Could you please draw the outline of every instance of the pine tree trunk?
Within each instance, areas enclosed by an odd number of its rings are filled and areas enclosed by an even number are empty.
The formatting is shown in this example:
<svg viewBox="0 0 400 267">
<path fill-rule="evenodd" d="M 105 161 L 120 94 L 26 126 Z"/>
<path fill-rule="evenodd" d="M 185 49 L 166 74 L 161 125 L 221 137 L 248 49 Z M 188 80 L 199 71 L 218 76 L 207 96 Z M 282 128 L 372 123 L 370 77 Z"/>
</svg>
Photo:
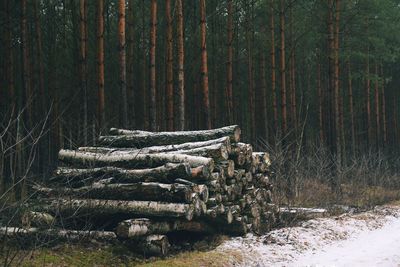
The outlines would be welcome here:
<svg viewBox="0 0 400 267">
<path fill-rule="evenodd" d="M 278 110 L 277 105 L 276 84 L 276 69 L 275 48 L 275 31 L 274 10 L 274 0 L 270 0 L 270 23 L 271 45 L 271 50 L 270 54 L 271 58 L 271 81 L 272 103 L 273 107 L 274 133 L 275 131 L 275 134 L 278 129 Z"/>
<path fill-rule="evenodd" d="M 7 87 L 9 98 L 12 115 L 12 117 L 15 117 L 16 113 L 17 105 L 15 89 L 14 72 L 14 60 L 13 56 L 14 54 L 12 40 L 12 24 L 10 11 L 11 0 L 6 0 L 5 3 L 6 7 L 5 7 L 7 14 L 7 18 L 6 27 L 7 31 L 6 36 L 6 45 L 7 57 L 6 61 L 7 71 Z"/>
<path fill-rule="evenodd" d="M 83 139 L 85 146 L 88 142 L 88 138 L 87 134 L 88 126 L 88 116 L 87 83 L 87 28 L 86 30 L 87 24 L 87 0 L 80 0 L 80 12 L 79 16 L 80 20 L 80 24 L 79 29 L 80 27 L 80 77 L 82 101 L 83 117 L 83 127 L 82 125 L 83 133 Z"/>
<path fill-rule="evenodd" d="M 335 102 L 334 110 L 336 134 L 336 153 L 337 159 L 339 164 L 341 164 L 343 155 L 342 154 L 343 145 L 342 130 L 340 120 L 341 115 L 340 108 L 340 99 L 339 76 L 339 30 L 340 24 L 339 26 L 340 4 L 340 0 L 335 0 L 336 6 L 335 14 L 334 49 L 334 90 L 334 104 Z M 340 181 L 338 183 L 340 186 Z"/>
<path fill-rule="evenodd" d="M 332 153 L 336 153 L 335 148 L 336 150 L 335 142 L 336 144 L 335 135 L 335 131 L 334 127 L 335 119 L 335 100 L 334 96 L 335 86 L 334 82 L 335 64 L 334 62 L 335 58 L 335 45 L 334 22 L 334 17 L 333 13 L 334 4 L 334 0 L 328 0 L 328 14 L 327 18 L 328 34 L 327 39 L 328 37 L 328 87 L 326 101 L 326 118 L 327 116 L 326 125 L 327 123 L 326 138 L 327 144 L 330 149 Z M 331 124 L 333 120 L 333 125 Z"/>
<path fill-rule="evenodd" d="M 380 74 L 382 79 L 381 88 L 381 96 L 382 102 L 381 100 L 382 106 L 382 114 L 383 132 L 383 146 L 386 147 L 387 145 L 387 128 L 386 109 L 386 103 L 385 84 L 385 80 L 383 70 L 383 66 L 381 63 L 380 70 Z"/>
<path fill-rule="evenodd" d="M 369 146 L 373 145 L 372 144 L 372 123 L 371 112 L 370 91 L 370 53 L 369 42 L 367 45 L 367 57 L 365 74 L 366 76 L 365 80 L 366 84 L 366 103 L 367 119 L 368 145 Z M 366 22 L 367 30 L 367 38 L 369 38 L 369 22 L 367 18 Z"/>
<path fill-rule="evenodd" d="M 380 120 L 380 107 L 379 88 L 379 79 L 378 81 L 379 74 L 378 69 L 378 65 L 375 61 L 375 80 L 374 84 L 375 102 L 375 108 L 376 136 L 376 145 L 377 149 L 380 149 L 380 129 L 381 125 Z"/>
<path fill-rule="evenodd" d="M 125 0 L 119 0 L 118 5 L 118 29 L 119 51 L 119 81 L 121 96 L 121 111 L 122 123 L 123 127 L 128 127 L 128 110 L 126 80 L 126 41 L 125 26 L 126 22 L 125 13 L 126 13 L 125 8 Z"/>
<path fill-rule="evenodd" d="M 298 127 L 297 123 L 297 117 L 296 96 L 296 90 L 295 57 L 295 52 L 296 46 L 294 38 L 294 34 L 293 25 L 294 25 L 293 18 L 293 8 L 291 3 L 290 9 L 290 13 L 289 18 L 290 22 L 290 43 L 291 47 L 289 65 L 290 63 L 290 72 L 289 76 L 290 84 L 290 90 L 291 116 L 292 126 L 294 129 L 296 134 L 296 132 Z"/>
<path fill-rule="evenodd" d="M 281 0 L 280 3 L 280 62 L 281 84 L 281 105 L 282 127 L 282 138 L 285 138 L 285 136 L 287 132 L 287 105 L 286 94 L 287 96 L 286 89 L 286 64 L 285 37 L 285 0 Z"/>
<path fill-rule="evenodd" d="M 151 18 L 150 41 L 150 85 L 150 128 L 153 132 L 157 130 L 157 124 L 156 126 L 157 118 L 157 112 L 156 103 L 157 105 L 156 96 L 156 42 L 156 38 L 157 16 L 157 0 L 151 0 Z"/>
<path fill-rule="evenodd" d="M 98 64 L 97 68 L 98 74 L 97 72 L 98 94 L 98 113 L 97 117 L 99 125 L 99 129 L 101 132 L 101 128 L 105 126 L 105 106 L 104 83 L 104 0 L 98 0 L 97 3 L 97 64 Z"/>
<path fill-rule="evenodd" d="M 347 62 L 348 78 L 348 84 L 349 104 L 349 110 L 350 116 L 351 130 L 352 150 L 353 156 L 355 155 L 356 147 L 356 142 L 355 123 L 354 109 L 353 90 L 352 83 L 351 64 L 349 58 Z"/>
<path fill-rule="evenodd" d="M 246 23 L 246 39 L 247 61 L 248 83 L 248 111 L 250 122 L 250 126 L 249 130 L 251 142 L 255 142 L 256 131 L 255 122 L 255 111 L 254 98 L 255 94 L 254 89 L 254 84 L 253 63 L 252 38 L 252 30 L 251 26 L 252 10 L 250 6 L 250 1 L 247 1 Z"/>
<path fill-rule="evenodd" d="M 184 34 L 183 17 L 183 13 L 182 0 L 176 0 L 177 23 L 178 51 L 178 101 L 177 99 L 178 104 L 178 108 L 177 110 L 178 114 L 177 119 L 178 123 L 176 128 L 179 130 L 185 130 L 185 96 L 184 81 L 185 83 L 184 76 Z"/>
<path fill-rule="evenodd" d="M 226 97 L 227 101 L 228 120 L 231 125 L 233 122 L 234 116 L 233 111 L 234 113 L 233 102 L 233 0 L 227 0 L 227 10 L 228 14 L 227 23 L 227 61 L 226 65 L 227 71 Z"/>
<path fill-rule="evenodd" d="M 146 0 L 142 0 L 142 31 L 141 36 L 142 42 L 142 46 L 141 48 L 143 53 L 142 54 L 143 58 L 142 65 L 143 63 L 142 74 L 142 91 L 143 97 L 142 101 L 143 109 L 143 128 L 147 130 L 150 128 L 149 117 L 149 106 L 148 104 L 151 99 L 149 96 L 152 94 L 148 91 L 147 82 L 148 78 L 146 70 L 147 70 L 147 65 L 148 59 L 147 54 L 146 33 L 145 35 L 146 30 L 145 15 L 145 4 Z"/>
<path fill-rule="evenodd" d="M 167 26 L 166 33 L 166 37 L 167 47 L 166 49 L 167 57 L 166 61 L 167 65 L 167 71 L 166 69 L 167 76 L 166 95 L 167 95 L 166 99 L 167 105 L 167 128 L 170 132 L 174 130 L 174 105 L 173 70 L 173 35 L 172 28 L 171 5 L 171 0 L 165 0 L 166 10 L 166 28 Z"/>
<path fill-rule="evenodd" d="M 202 106 L 201 110 L 203 114 L 202 115 L 203 122 L 202 127 L 205 127 L 207 129 L 211 129 L 210 108 L 209 93 L 208 70 L 206 39 L 206 0 L 200 0 L 200 34 L 201 56 L 201 66 L 202 88 Z"/>
<path fill-rule="evenodd" d="M 128 42 L 127 61 L 128 66 L 127 67 L 127 89 L 128 103 L 129 107 L 128 108 L 129 116 L 128 121 L 130 122 L 130 126 L 135 128 L 137 127 L 136 108 L 136 89 L 134 75 L 135 77 L 135 60 L 134 56 L 135 52 L 135 24 L 134 9 L 135 5 L 133 0 L 129 0 L 128 5 L 127 25 L 128 30 L 128 34 L 127 38 Z"/>
<path fill-rule="evenodd" d="M 27 0 L 21 0 L 21 35 L 22 57 L 23 80 L 23 84 L 25 99 L 25 106 L 19 108 L 26 108 L 26 119 L 25 123 L 27 124 L 27 128 L 29 131 L 32 124 L 32 118 L 33 120 L 32 113 L 33 93 L 31 87 L 31 78 L 30 59 L 28 37 L 27 12 Z"/>
<path fill-rule="evenodd" d="M 40 112 L 47 112 L 46 108 L 47 108 L 44 85 L 44 68 L 43 57 L 42 38 L 42 34 L 40 20 L 39 14 L 40 12 L 39 5 L 39 1 L 35 1 L 34 4 L 35 24 L 37 48 L 37 57 L 39 65 L 38 68 L 39 84 Z"/>
<path fill-rule="evenodd" d="M 264 137 L 266 142 L 268 139 L 269 134 L 268 127 L 268 119 L 267 92 L 267 87 L 266 72 L 265 53 L 261 52 L 261 65 L 260 69 L 261 73 L 260 78 L 261 76 L 261 96 L 260 94 L 261 100 L 261 111 L 262 117 L 261 115 L 262 120 L 263 132 L 263 139 Z"/>
<path fill-rule="evenodd" d="M 318 53 L 317 64 L 317 86 L 318 106 L 318 112 L 319 132 L 319 136 L 321 144 L 324 144 L 325 142 L 324 126 L 323 119 L 323 99 L 322 95 L 321 76 L 321 63 L 320 52 L 316 52 Z"/>
</svg>

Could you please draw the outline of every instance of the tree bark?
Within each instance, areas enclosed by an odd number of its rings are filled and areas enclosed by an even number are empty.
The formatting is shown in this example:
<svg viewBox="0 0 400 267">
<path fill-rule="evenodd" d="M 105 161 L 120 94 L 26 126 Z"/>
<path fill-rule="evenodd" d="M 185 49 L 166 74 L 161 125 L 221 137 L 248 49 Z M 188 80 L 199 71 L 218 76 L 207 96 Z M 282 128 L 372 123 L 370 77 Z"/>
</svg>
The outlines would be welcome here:
<svg viewBox="0 0 400 267">
<path fill-rule="evenodd" d="M 201 55 L 201 66 L 202 88 L 202 108 L 203 126 L 207 129 L 211 129 L 210 108 L 209 94 L 208 73 L 207 51 L 206 44 L 206 0 L 200 0 L 200 33 Z"/>
<path fill-rule="evenodd" d="M 181 218 L 185 218 L 190 221 L 193 217 L 194 213 L 194 208 L 191 204 L 169 203 L 163 203 L 151 201 L 125 201 L 119 200 L 73 199 L 58 199 L 38 207 L 39 210 L 43 210 L 47 212 L 64 216 L 69 216 L 73 215 L 75 217 L 84 216 L 89 214 L 92 216 L 98 215 L 105 216 L 116 216 L 122 214 L 129 216 L 163 217 Z"/>
<path fill-rule="evenodd" d="M 116 233 L 118 237 L 123 238 L 134 238 L 151 234 L 165 234 L 176 231 L 194 232 L 201 233 L 213 233 L 214 229 L 207 224 L 201 222 L 187 221 L 180 221 L 178 220 L 170 222 L 164 222 L 152 221 L 148 219 L 144 218 L 134 219 L 126 220 L 120 223 L 116 229 Z"/>
<path fill-rule="evenodd" d="M 341 116 L 340 107 L 340 99 L 339 76 L 339 67 L 340 69 L 339 62 L 339 30 L 340 24 L 339 26 L 340 19 L 339 21 L 340 9 L 340 0 L 335 0 L 336 5 L 335 14 L 335 21 L 334 44 L 334 81 L 335 115 L 336 140 L 336 153 L 337 159 L 339 164 L 342 164 L 343 154 L 342 156 L 343 145 L 343 141 L 342 132 L 343 132 L 340 121 Z M 340 186 L 340 180 L 339 183 Z"/>
<path fill-rule="evenodd" d="M 297 133 L 298 126 L 297 115 L 296 92 L 296 77 L 295 60 L 296 42 L 295 44 L 293 25 L 294 27 L 293 14 L 293 6 L 292 8 L 293 2 L 290 6 L 289 14 L 290 34 L 290 49 L 291 47 L 289 63 L 290 65 L 289 77 L 290 85 L 290 97 L 291 115 L 292 127 L 294 128 L 296 135 Z"/>
<path fill-rule="evenodd" d="M 51 227 L 55 222 L 55 218 L 51 215 L 46 213 L 27 211 L 26 213 L 25 211 L 21 217 L 21 223 L 24 228 L 37 227 L 42 229 Z"/>
<path fill-rule="evenodd" d="M 228 120 L 231 125 L 233 122 L 234 116 L 233 111 L 234 113 L 233 102 L 233 0 L 227 0 L 227 10 L 228 14 L 227 21 L 227 61 L 226 66 L 227 70 L 226 93 L 228 116 Z"/>
<path fill-rule="evenodd" d="M 122 117 L 122 123 L 123 127 L 128 127 L 129 124 L 128 119 L 128 103 L 126 83 L 126 35 L 125 31 L 126 19 L 125 0 L 119 0 L 118 5 L 118 28 L 119 50 L 119 79 L 121 95 Z"/>
<path fill-rule="evenodd" d="M 375 102 L 375 113 L 376 133 L 376 145 L 377 149 L 380 149 L 381 139 L 380 130 L 381 126 L 380 117 L 380 106 L 379 87 L 379 79 L 378 81 L 379 74 L 378 69 L 378 65 L 375 61 L 375 80 L 374 84 Z"/>
<path fill-rule="evenodd" d="M 97 68 L 98 74 L 97 72 L 98 94 L 98 112 L 97 117 L 99 125 L 98 124 L 100 132 L 105 125 L 105 106 L 104 83 L 104 26 L 104 0 L 98 0 L 97 3 L 97 64 L 98 64 Z"/>
<path fill-rule="evenodd" d="M 0 227 L 0 236 L 5 237 L 16 239 L 26 242 L 38 242 L 37 239 L 42 240 L 47 240 L 51 242 L 58 242 L 65 241 L 72 242 L 95 241 L 109 243 L 117 243 L 117 238 L 114 232 L 102 231 L 92 231 L 76 230 L 56 229 L 52 229 L 42 230 L 38 228 L 31 228 L 25 229 L 13 227 Z"/>
<path fill-rule="evenodd" d="M 127 62 L 128 66 L 127 67 L 127 86 L 128 108 L 129 116 L 128 120 L 133 127 L 137 127 L 136 108 L 136 86 L 134 77 L 135 75 L 135 65 L 136 67 L 135 60 L 135 29 L 134 22 L 135 24 L 134 10 L 135 4 L 133 0 L 128 0 L 128 9 L 127 22 L 128 34 L 127 39 L 128 43 Z"/>
<path fill-rule="evenodd" d="M 209 158 L 195 156 L 176 154 L 137 154 L 119 155 L 113 156 L 87 152 L 81 152 L 69 150 L 60 150 L 59 155 L 59 160 L 65 163 L 80 166 L 102 167 L 103 166 L 130 167 L 137 168 L 156 167 L 168 163 L 188 163 L 192 167 L 196 167 L 204 165 L 207 171 L 211 172 L 214 168 L 214 161 Z"/>
<path fill-rule="evenodd" d="M 43 196 L 54 198 L 69 196 L 82 198 L 99 199 L 122 200 L 137 200 L 158 201 L 180 203 L 192 203 L 193 199 L 193 195 L 197 189 L 193 185 L 192 187 L 185 185 L 174 183 L 176 184 L 170 184 L 139 182 L 141 183 L 121 184 L 104 184 L 100 183 L 78 188 L 48 188 L 40 186 L 34 186 L 35 193 L 37 193 Z"/>
<path fill-rule="evenodd" d="M 319 131 L 319 135 L 320 141 L 323 145 L 325 142 L 324 126 L 323 119 L 323 100 L 322 95 L 321 76 L 321 68 L 320 55 L 318 51 L 318 57 L 316 65 L 317 65 L 317 86 L 318 106 L 318 113 Z"/>
<path fill-rule="evenodd" d="M 182 0 L 176 0 L 176 5 L 177 27 L 177 31 L 178 63 L 178 98 L 177 103 L 178 101 L 178 107 L 177 111 L 178 113 L 178 117 L 177 121 L 178 121 L 177 129 L 181 131 L 185 129 L 185 87 L 184 64 L 184 34 L 183 17 L 183 13 Z"/>
<path fill-rule="evenodd" d="M 269 139 L 268 122 L 268 115 L 267 94 L 267 82 L 265 72 L 266 74 L 266 62 L 265 55 L 262 51 L 261 62 L 261 69 L 260 67 L 261 75 L 261 96 L 260 94 L 261 100 L 261 115 L 262 113 L 261 119 L 262 117 L 263 135 L 264 140 L 266 143 Z"/>
<path fill-rule="evenodd" d="M 382 114 L 383 132 L 383 144 L 385 148 L 387 144 L 387 128 L 386 109 L 386 103 L 385 84 L 385 79 L 383 71 L 383 66 L 381 63 L 380 70 L 381 77 L 382 79 L 381 88 L 382 110 Z"/>
<path fill-rule="evenodd" d="M 171 183 L 177 178 L 189 179 L 192 175 L 189 165 L 185 163 L 176 164 L 168 163 L 159 167 L 148 169 L 140 169 L 134 170 L 111 167 L 107 167 L 84 169 L 77 169 L 61 167 L 55 171 L 56 176 L 51 180 L 56 181 L 70 183 L 74 181 L 78 181 L 90 178 L 94 178 L 103 179 L 112 177 L 117 182 L 127 183 L 144 182 L 158 182 Z"/>
<path fill-rule="evenodd" d="M 173 70 L 173 35 L 172 28 L 171 5 L 171 0 L 166 0 L 165 4 L 166 10 L 166 44 L 167 42 L 166 48 L 166 52 L 167 56 L 166 61 L 166 65 L 167 81 L 166 90 L 167 100 L 166 98 L 167 106 L 167 131 L 174 131 L 174 105 Z"/>
<path fill-rule="evenodd" d="M 31 59 L 30 58 L 28 38 L 27 12 L 27 0 L 21 0 L 21 35 L 22 57 L 22 63 L 23 81 L 23 85 L 25 97 L 26 115 L 26 121 L 28 129 L 29 129 L 32 123 L 33 118 L 32 109 L 32 103 L 34 103 L 33 98 L 34 97 L 31 86 L 31 74 L 30 63 Z"/>
<path fill-rule="evenodd" d="M 88 142 L 87 130 L 88 128 L 88 110 L 87 87 L 87 50 L 88 52 L 87 45 L 87 0 L 80 0 L 80 27 L 79 25 L 80 33 L 80 77 L 81 93 L 82 97 L 81 101 L 83 101 L 82 107 L 83 111 L 83 134 L 84 144 L 86 145 Z"/>
<path fill-rule="evenodd" d="M 252 17 L 252 7 L 250 7 L 250 1 L 246 1 L 246 18 L 245 23 L 246 21 L 246 44 L 247 64 L 248 86 L 248 92 L 247 90 L 248 100 L 248 107 L 249 129 L 249 137 L 252 143 L 256 141 L 255 113 L 255 107 L 254 100 L 255 96 L 254 87 L 253 58 L 252 35 L 251 19 Z"/>
<path fill-rule="evenodd" d="M 282 127 L 282 138 L 284 138 L 287 132 L 287 102 L 286 97 L 287 93 L 286 92 L 286 62 L 285 39 L 285 0 L 281 0 L 280 3 L 280 61 L 281 83 L 281 105 Z"/>
<path fill-rule="evenodd" d="M 356 142 L 355 123 L 354 109 L 353 90 L 352 81 L 351 64 L 349 58 L 347 61 L 348 80 L 348 84 L 349 104 L 349 108 L 350 118 L 351 130 L 352 150 L 353 156 L 355 155 L 356 147 Z"/>
<path fill-rule="evenodd" d="M 366 76 L 365 80 L 366 84 L 366 103 L 367 119 L 368 145 L 371 146 L 372 144 L 372 127 L 371 110 L 370 91 L 370 58 L 369 60 L 370 55 L 370 51 L 369 42 L 367 42 L 367 57 L 365 74 Z M 367 32 L 367 38 L 369 38 L 369 21 L 367 18 L 366 22 Z"/>
<path fill-rule="evenodd" d="M 151 25 L 150 34 L 150 50 L 149 54 L 150 58 L 150 119 L 150 129 L 153 131 L 157 130 L 157 126 L 156 124 L 157 120 L 156 95 L 156 44 L 157 12 L 157 0 L 151 0 L 151 20 L 150 27 Z"/>
<path fill-rule="evenodd" d="M 276 67 L 275 48 L 276 50 L 275 43 L 275 31 L 274 10 L 274 0 L 270 0 L 270 23 L 271 45 L 271 50 L 270 54 L 271 58 L 271 84 L 272 100 L 273 110 L 274 130 L 275 133 L 278 129 L 278 110 L 277 106 L 276 85 Z"/>
<path fill-rule="evenodd" d="M 14 54 L 12 40 L 13 35 L 12 30 L 12 26 L 11 9 L 10 5 L 11 1 L 5 1 L 7 16 L 6 29 L 7 27 L 6 41 L 7 61 L 6 59 L 7 65 L 7 88 L 9 96 L 11 111 L 14 118 L 16 111 L 17 107 L 17 103 L 15 90 L 14 69 L 14 60 L 13 56 Z"/>
<path fill-rule="evenodd" d="M 142 133 L 135 132 L 123 131 L 124 135 L 112 136 L 100 136 L 99 143 L 103 145 L 109 145 L 115 147 L 138 147 L 136 148 L 160 145 L 180 144 L 188 142 L 193 142 L 206 141 L 223 137 L 228 136 L 232 142 L 237 142 L 240 140 L 241 130 L 237 125 L 233 125 L 216 129 L 199 131 L 164 132 L 152 133 L 140 132 Z"/>
<path fill-rule="evenodd" d="M 40 111 L 42 112 L 46 112 L 47 104 L 45 101 L 46 97 L 45 98 L 44 79 L 44 70 L 43 55 L 42 36 L 42 32 L 41 28 L 39 12 L 40 12 L 39 7 L 39 1 L 34 1 L 35 24 L 37 48 L 37 55 L 39 66 L 38 65 L 39 86 L 39 90 L 40 106 L 41 104 Z"/>
</svg>

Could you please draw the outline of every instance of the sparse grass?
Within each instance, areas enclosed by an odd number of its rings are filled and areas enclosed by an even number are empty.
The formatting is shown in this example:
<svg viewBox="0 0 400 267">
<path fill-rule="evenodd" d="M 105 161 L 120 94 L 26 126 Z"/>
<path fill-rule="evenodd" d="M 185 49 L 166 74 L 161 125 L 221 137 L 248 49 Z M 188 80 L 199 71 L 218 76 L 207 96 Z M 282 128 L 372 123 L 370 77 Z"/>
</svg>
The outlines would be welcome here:
<svg viewBox="0 0 400 267">
<path fill-rule="evenodd" d="M 91 247 L 79 245 L 63 245 L 56 248 L 46 248 L 27 250 L 18 250 L 16 256 L 12 262 L 11 266 L 24 266 L 28 267 L 45 266 L 75 266 L 79 267 L 94 266 L 147 266 L 149 267 L 180 266 L 184 267 L 189 266 L 229 266 L 227 259 L 231 261 L 240 262 L 241 258 L 240 254 L 232 251 L 228 254 L 214 251 L 206 251 L 184 252 L 163 259 L 157 258 L 144 259 L 128 250 L 127 248 L 123 247 L 108 246 L 104 247 Z M 0 263 L 4 264 L 4 255 L 0 255 Z"/>
</svg>

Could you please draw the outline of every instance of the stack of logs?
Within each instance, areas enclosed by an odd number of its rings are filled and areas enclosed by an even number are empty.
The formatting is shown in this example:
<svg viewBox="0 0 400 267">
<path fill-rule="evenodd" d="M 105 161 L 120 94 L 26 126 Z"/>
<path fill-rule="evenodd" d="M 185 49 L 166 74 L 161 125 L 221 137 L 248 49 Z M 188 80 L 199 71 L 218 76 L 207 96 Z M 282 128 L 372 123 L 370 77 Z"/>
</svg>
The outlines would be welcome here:
<svg viewBox="0 0 400 267">
<path fill-rule="evenodd" d="M 76 150 L 60 150 L 59 159 L 63 166 L 57 169 L 49 186 L 34 186 L 38 199 L 22 217 L 23 229 L 19 232 L 15 229 L 1 230 L 24 235 L 46 233 L 70 240 L 87 237 L 92 240 L 116 240 L 125 242 L 147 254 L 166 255 L 171 240 L 179 240 L 178 236 L 187 233 L 202 235 L 221 233 L 232 235 L 243 235 L 250 231 L 256 233 L 268 231 L 275 219 L 276 208 L 272 203 L 271 188 L 268 173 L 270 162 L 268 154 L 261 152 L 254 152 L 251 145 L 240 142 L 241 129 L 235 125 L 212 130 L 171 132 L 152 132 L 111 128 L 109 136 L 100 136 L 97 147 L 81 147 Z"/>
</svg>

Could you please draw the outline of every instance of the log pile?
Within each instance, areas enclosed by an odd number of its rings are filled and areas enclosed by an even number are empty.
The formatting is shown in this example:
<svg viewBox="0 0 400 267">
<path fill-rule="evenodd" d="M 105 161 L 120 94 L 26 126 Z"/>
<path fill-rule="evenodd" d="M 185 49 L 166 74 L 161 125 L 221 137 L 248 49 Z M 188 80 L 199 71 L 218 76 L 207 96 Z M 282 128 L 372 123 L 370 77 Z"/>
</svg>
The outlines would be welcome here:
<svg viewBox="0 0 400 267">
<path fill-rule="evenodd" d="M 111 128 L 109 136 L 100 136 L 97 147 L 81 147 L 76 150 L 60 150 L 58 159 L 62 165 L 56 171 L 49 185 L 35 185 L 34 189 L 40 201 L 31 206 L 31 210 L 22 216 L 23 228 L 18 234 L 20 236 L 44 233 L 36 229 L 44 229 L 46 234 L 52 234 L 61 237 L 76 237 L 82 235 L 125 242 L 147 254 L 166 255 L 170 246 L 169 238 L 176 239 L 176 235 L 187 233 L 204 235 L 220 233 L 231 235 L 243 235 L 248 232 L 261 233 L 267 231 L 274 222 L 277 210 L 272 202 L 271 185 L 268 174 L 270 162 L 268 153 L 254 152 L 251 145 L 240 142 L 241 129 L 237 126 L 229 126 L 217 129 L 198 131 L 164 132 L 151 132 Z M 57 233 L 48 227 L 56 228 L 62 226 L 64 230 Z"/>
</svg>

